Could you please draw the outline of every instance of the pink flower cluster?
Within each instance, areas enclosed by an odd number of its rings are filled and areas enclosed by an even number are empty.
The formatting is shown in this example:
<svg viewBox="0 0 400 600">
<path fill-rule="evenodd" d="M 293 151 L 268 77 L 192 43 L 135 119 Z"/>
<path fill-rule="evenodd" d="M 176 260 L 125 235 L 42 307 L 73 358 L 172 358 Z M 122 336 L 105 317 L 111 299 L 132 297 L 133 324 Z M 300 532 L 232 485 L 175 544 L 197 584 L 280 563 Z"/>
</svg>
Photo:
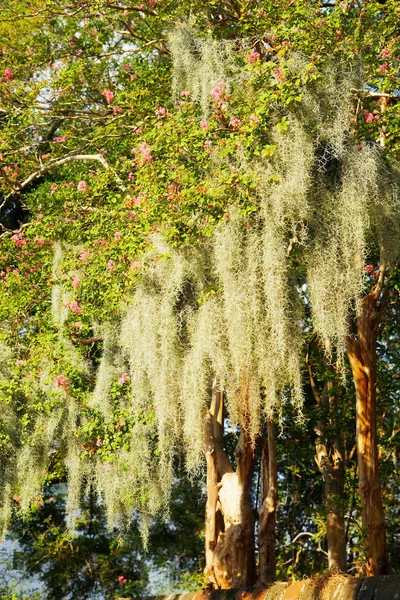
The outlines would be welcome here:
<svg viewBox="0 0 400 600">
<path fill-rule="evenodd" d="M 228 88 L 227 86 L 224 82 L 220 81 L 214 86 L 215 87 L 211 90 L 210 94 L 214 101 L 217 105 L 221 105 L 224 101 L 228 101 L 229 97 Z"/>
<path fill-rule="evenodd" d="M 204 130 L 208 129 L 209 125 L 207 121 L 203 119 L 202 119 L 199 124 L 200 124 L 200 128 L 204 129 Z"/>
<path fill-rule="evenodd" d="M 367 111 L 364 111 L 363 116 L 364 120 L 366 123 L 370 123 L 372 122 L 374 117 L 373 114 Z"/>
<path fill-rule="evenodd" d="M 146 142 L 141 142 L 138 148 L 133 148 L 132 151 L 135 156 L 135 160 L 138 164 L 142 164 L 148 162 L 148 163 L 152 162 L 153 159 L 151 155 L 151 146 Z"/>
<path fill-rule="evenodd" d="M 389 66 L 387 62 L 384 63 L 379 66 L 379 71 L 382 72 L 386 71 L 387 70 Z"/>
<path fill-rule="evenodd" d="M 175 183 L 171 183 L 167 184 L 167 186 L 168 191 L 167 193 L 167 197 L 169 200 L 173 200 L 175 198 L 177 191 L 177 184 Z"/>
<path fill-rule="evenodd" d="M 379 270 L 376 269 L 373 264 L 368 264 L 362 269 L 368 274 L 373 275 L 376 277 L 380 276 L 379 275 Z"/>
<path fill-rule="evenodd" d="M 85 250 L 81 252 L 79 256 L 79 260 L 82 262 L 86 262 L 89 256 L 89 252 Z"/>
<path fill-rule="evenodd" d="M 104 89 L 102 93 L 106 100 L 109 105 L 112 101 L 114 97 L 114 93 L 110 90 L 106 89 Z"/>
<path fill-rule="evenodd" d="M 72 285 L 76 290 L 79 286 L 80 280 L 78 276 L 75 276 L 72 281 Z"/>
<path fill-rule="evenodd" d="M 182 98 L 187 97 L 191 95 L 191 92 L 188 90 L 182 90 L 180 93 L 180 97 Z"/>
<path fill-rule="evenodd" d="M 11 69 L 7 68 L 6 68 L 3 75 L 4 75 L 4 77 L 7 81 L 11 81 L 13 77 L 13 71 Z"/>
<path fill-rule="evenodd" d="M 393 52 L 390 50 L 386 48 L 384 48 L 381 52 L 382 59 L 383 58 L 388 58 L 392 56 Z"/>
<path fill-rule="evenodd" d="M 77 190 L 83 192 L 87 192 L 88 190 L 88 188 L 86 182 L 83 180 L 82 180 L 78 183 L 77 188 Z"/>
<path fill-rule="evenodd" d="M 231 116 L 229 122 L 231 126 L 234 130 L 238 130 L 241 125 L 242 125 L 242 121 L 239 119 Z"/>
<path fill-rule="evenodd" d="M 167 113 L 167 112 L 166 108 L 162 107 L 156 107 L 155 112 L 156 116 L 161 117 L 165 117 Z"/>
<path fill-rule="evenodd" d="M 73 300 L 69 305 L 70 310 L 76 314 L 79 315 L 83 314 L 82 313 L 82 308 L 81 308 L 76 300 Z"/>
<path fill-rule="evenodd" d="M 61 143 L 66 141 L 66 135 L 62 136 L 57 136 L 53 138 L 53 141 L 56 143 Z"/>
<path fill-rule="evenodd" d="M 126 582 L 127 584 L 127 579 L 122 575 L 121 574 L 118 578 L 118 581 L 121 588 Z M 148 0 L 150 5 L 151 6 L 157 1 L 155 0 Z"/>
<path fill-rule="evenodd" d="M 114 234 L 114 239 L 118 242 L 120 241 L 122 237 L 120 232 L 118 231 L 117 230 Z"/>
<path fill-rule="evenodd" d="M 250 63 L 255 63 L 260 60 L 260 53 L 256 51 L 251 51 L 247 56 L 247 61 Z"/>
<path fill-rule="evenodd" d="M 283 69 L 279 67 L 273 73 L 273 75 L 277 82 L 282 83 L 286 81 L 286 76 L 283 71 Z"/>
<path fill-rule="evenodd" d="M 14 234 L 11 238 L 15 243 L 16 247 L 20 247 L 26 244 L 27 242 L 22 232 L 18 234 Z"/>
<path fill-rule="evenodd" d="M 109 259 L 108 263 L 107 264 L 107 270 L 111 272 L 114 269 L 115 265 L 115 261 L 113 259 Z"/>
<path fill-rule="evenodd" d="M 128 379 L 128 374 L 125 372 L 120 376 L 118 381 L 120 385 L 124 385 Z"/>
<path fill-rule="evenodd" d="M 67 381 L 64 375 L 60 375 L 56 377 L 55 376 L 54 382 L 56 386 L 56 387 L 65 389 L 68 386 Z"/>
</svg>

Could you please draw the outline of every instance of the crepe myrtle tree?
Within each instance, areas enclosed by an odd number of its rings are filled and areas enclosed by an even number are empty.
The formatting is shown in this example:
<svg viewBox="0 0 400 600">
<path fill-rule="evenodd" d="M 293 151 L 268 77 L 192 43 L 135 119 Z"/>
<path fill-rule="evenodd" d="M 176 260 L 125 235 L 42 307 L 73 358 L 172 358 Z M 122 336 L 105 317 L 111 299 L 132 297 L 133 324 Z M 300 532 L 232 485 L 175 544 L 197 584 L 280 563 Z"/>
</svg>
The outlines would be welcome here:
<svg viewBox="0 0 400 600">
<path fill-rule="evenodd" d="M 3 52 L 2 160 L 3 230 L 1 329 L 6 364 L 2 384 L 4 399 L 4 461 L 2 521 L 5 529 L 13 511 L 13 494 L 18 494 L 21 509 L 26 511 L 42 485 L 55 438 L 64 454 L 69 486 L 68 510 L 71 528 L 83 487 L 89 483 L 103 496 L 110 523 L 129 516 L 133 506 L 141 512 L 144 536 L 150 517 L 168 503 L 177 448 L 184 447 L 188 471 L 197 472 L 205 454 L 207 463 L 206 572 L 214 587 L 244 586 L 256 580 L 254 527 L 250 488 L 256 450 L 262 448 L 262 486 L 259 533 L 260 579 L 275 577 L 276 462 L 274 420 L 282 418 L 286 396 L 302 411 L 303 311 L 311 307 L 312 326 L 328 359 L 344 374 L 346 347 L 357 391 L 357 444 L 368 575 L 389 572 L 379 480 L 376 432 L 376 340 L 398 255 L 399 225 L 398 177 L 394 160 L 398 149 L 395 83 L 397 47 L 389 38 L 392 14 L 375 2 L 358 5 L 346 2 L 321 13 L 321 3 L 307 2 L 285 7 L 283 16 L 267 5 L 254 11 L 249 3 L 226 3 L 218 19 L 213 7 L 181 2 L 172 13 L 185 21 L 190 12 L 200 32 L 208 25 L 214 35 L 198 35 L 183 24 L 166 36 L 172 3 L 159 1 L 136 7 L 115 3 L 71 2 L 68 6 L 11 4 L 0 24 L 12 51 Z M 329 566 L 344 568 L 342 508 L 327 489 Z M 239 434 L 234 467 L 223 449 L 224 410 Z M 32 31 L 34 44 L 14 34 L 10 22 Z M 345 59 L 332 66 L 330 54 Z M 327 462 L 321 444 L 320 469 Z M 321 34 L 327 39 L 327 48 L 320 50 Z"/>
</svg>

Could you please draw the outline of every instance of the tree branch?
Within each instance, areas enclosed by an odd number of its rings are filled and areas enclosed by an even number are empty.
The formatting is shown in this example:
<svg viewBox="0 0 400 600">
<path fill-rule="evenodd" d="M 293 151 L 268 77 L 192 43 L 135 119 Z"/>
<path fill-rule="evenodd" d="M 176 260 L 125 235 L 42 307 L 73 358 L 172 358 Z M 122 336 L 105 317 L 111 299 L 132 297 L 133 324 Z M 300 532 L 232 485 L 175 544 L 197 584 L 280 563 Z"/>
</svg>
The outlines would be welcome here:
<svg viewBox="0 0 400 600">
<path fill-rule="evenodd" d="M 21 191 L 27 187 L 31 182 L 39 178 L 48 172 L 56 168 L 73 161 L 98 161 L 107 169 L 112 170 L 123 191 L 125 191 L 126 187 L 118 175 L 113 170 L 101 154 L 90 155 L 79 154 L 64 157 L 51 163 L 47 164 L 29 175 L 23 182 L 18 184 L 18 190 Z M 7 195 L 5 199 L 6 200 L 15 193 L 15 190 Z"/>
<path fill-rule="evenodd" d="M 351 91 L 354 93 L 362 95 L 366 95 L 371 97 L 392 99 L 400 101 L 400 94 L 392 94 L 381 92 L 375 92 L 371 90 L 365 89 L 357 89 L 353 88 Z"/>
</svg>

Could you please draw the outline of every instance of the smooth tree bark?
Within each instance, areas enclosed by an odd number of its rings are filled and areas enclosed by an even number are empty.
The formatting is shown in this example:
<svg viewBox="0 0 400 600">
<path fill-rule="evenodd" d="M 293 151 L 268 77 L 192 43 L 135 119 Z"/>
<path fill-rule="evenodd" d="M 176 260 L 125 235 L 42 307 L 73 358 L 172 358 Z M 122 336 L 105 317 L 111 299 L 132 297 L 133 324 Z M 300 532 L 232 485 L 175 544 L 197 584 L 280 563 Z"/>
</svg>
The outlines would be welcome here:
<svg viewBox="0 0 400 600">
<path fill-rule="evenodd" d="M 242 427 L 235 453 L 236 471 L 232 466 L 228 456 L 223 448 L 223 427 L 224 423 L 223 392 L 218 390 L 214 382 L 210 409 L 207 415 L 205 449 L 207 464 L 207 493 L 205 534 L 206 540 L 206 561 L 205 574 L 215 589 L 226 589 L 247 587 L 255 583 L 256 576 L 254 532 L 254 517 L 250 493 L 254 463 L 254 445 L 246 432 L 246 428 Z"/>
<path fill-rule="evenodd" d="M 362 299 L 359 314 L 357 318 L 357 333 L 348 337 L 347 351 L 352 371 L 356 393 L 356 433 L 359 480 L 359 489 L 362 511 L 362 521 L 366 559 L 366 576 L 386 575 L 391 572 L 388 554 L 384 513 L 381 492 L 377 443 L 377 416 L 376 411 L 377 395 L 376 391 L 377 379 L 377 355 L 376 346 L 379 325 L 389 290 L 389 283 L 385 281 L 386 265 L 381 263 L 378 280 L 373 290 Z"/>
<path fill-rule="evenodd" d="M 328 554 L 328 566 L 330 571 L 337 571 L 346 572 L 347 568 L 345 520 L 344 516 L 344 495 L 345 473 L 342 444 L 338 426 L 335 422 L 335 399 L 332 394 L 332 380 L 326 380 L 322 394 L 318 389 L 312 369 L 310 357 L 310 343 L 306 360 L 311 386 L 315 400 L 321 413 L 321 417 L 314 428 L 316 434 L 315 445 L 315 459 L 323 480 L 326 511 L 326 523 Z M 327 424 L 334 435 L 327 436 Z"/>
<path fill-rule="evenodd" d="M 267 440 L 263 439 L 263 445 L 261 455 L 261 498 L 259 514 L 258 548 L 259 550 L 259 580 L 264 583 L 274 581 L 276 577 L 276 525 L 277 503 L 277 460 L 276 451 L 275 428 L 273 421 L 269 420 L 267 423 Z"/>
</svg>

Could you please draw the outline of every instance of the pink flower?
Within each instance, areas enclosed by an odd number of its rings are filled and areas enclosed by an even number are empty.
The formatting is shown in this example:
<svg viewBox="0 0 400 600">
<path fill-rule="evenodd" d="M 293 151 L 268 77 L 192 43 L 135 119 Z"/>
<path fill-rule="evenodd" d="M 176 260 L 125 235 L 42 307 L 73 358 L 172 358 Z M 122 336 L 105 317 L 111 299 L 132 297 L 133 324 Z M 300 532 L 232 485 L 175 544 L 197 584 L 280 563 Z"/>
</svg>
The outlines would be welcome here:
<svg viewBox="0 0 400 600">
<path fill-rule="evenodd" d="M 17 366 L 21 366 L 24 365 L 24 361 L 20 359 L 17 359 L 15 362 L 15 363 Z"/>
<path fill-rule="evenodd" d="M 281 44 L 282 47 L 289 47 L 291 46 L 291 42 L 289 41 L 283 41 Z"/>
<path fill-rule="evenodd" d="M 389 67 L 388 63 L 384 62 L 386 63 L 381 64 L 379 67 L 379 71 L 381 72 L 385 71 Z"/>
<path fill-rule="evenodd" d="M 70 310 L 76 314 L 79 315 L 83 314 L 82 313 L 82 308 L 81 308 L 76 300 L 73 300 L 69 305 Z"/>
<path fill-rule="evenodd" d="M 15 243 L 16 247 L 21 247 L 27 243 L 26 239 L 25 239 L 23 234 L 19 233 L 21 234 L 14 234 L 11 238 Z"/>
<path fill-rule="evenodd" d="M 221 104 L 229 99 L 228 89 L 225 83 L 221 81 L 219 81 L 214 87 L 211 91 L 210 94 L 216 104 L 220 105 Z"/>
<path fill-rule="evenodd" d="M 132 68 L 129 64 L 125 63 L 122 65 L 122 69 L 126 71 L 132 70 L 130 69 Z"/>
<path fill-rule="evenodd" d="M 66 388 L 67 386 L 67 381 L 64 375 L 60 375 L 56 377 L 55 376 L 54 382 L 57 388 Z"/>
<path fill-rule="evenodd" d="M 122 113 L 122 109 L 118 106 L 115 105 L 113 108 L 113 114 L 116 115 Z"/>
<path fill-rule="evenodd" d="M 146 193 L 140 192 L 136 197 L 131 200 L 131 204 L 132 206 L 136 206 L 147 199 Z"/>
<path fill-rule="evenodd" d="M 133 80 L 137 79 L 137 74 L 131 74 L 130 76 L 130 80 L 133 81 Z"/>
<path fill-rule="evenodd" d="M 234 130 L 237 130 L 242 124 L 241 120 L 237 118 L 231 117 L 230 118 L 230 124 Z"/>
<path fill-rule="evenodd" d="M 381 51 L 381 55 L 383 58 L 387 58 L 391 57 L 393 53 L 388 49 L 386 48 Z"/>
<path fill-rule="evenodd" d="M 55 498 L 54 497 L 51 497 L 48 499 L 50 503 L 51 501 L 52 503 L 55 502 Z"/>
<path fill-rule="evenodd" d="M 98 439 L 96 441 L 96 446 L 99 447 L 101 446 L 101 441 L 102 440 Z"/>
<path fill-rule="evenodd" d="M 86 262 L 89 256 L 89 252 L 85 250 L 81 252 L 79 256 L 79 260 L 83 262 Z"/>
<path fill-rule="evenodd" d="M 50 157 L 51 154 L 49 153 L 44 153 L 46 154 L 42 154 L 41 157 L 42 160 L 46 160 L 49 156 Z"/>
<path fill-rule="evenodd" d="M 134 132 L 137 135 L 141 135 L 142 131 L 140 127 L 137 127 Z"/>
<path fill-rule="evenodd" d="M 277 82 L 282 83 L 286 81 L 286 76 L 283 71 L 280 67 L 274 71 L 273 75 Z"/>
<path fill-rule="evenodd" d="M 155 110 L 155 114 L 159 117 L 165 117 L 167 112 L 166 108 L 162 107 L 157 107 Z"/>
<path fill-rule="evenodd" d="M 36 218 L 38 221 L 42 219 L 44 215 L 42 214 L 38 214 Z"/>
<path fill-rule="evenodd" d="M 53 141 L 56 143 L 61 143 L 65 141 L 66 141 L 66 135 L 62 136 L 57 136 L 53 138 Z"/>
<path fill-rule="evenodd" d="M 260 58 L 260 53 L 256 51 L 253 51 L 249 53 L 246 58 L 249 63 L 253 63 L 257 62 Z"/>
<path fill-rule="evenodd" d="M 180 97 L 183 98 L 191 95 L 191 92 L 188 90 L 182 90 L 180 93 Z"/>
<path fill-rule="evenodd" d="M 114 237 L 117 242 L 119 242 L 121 239 L 121 233 L 118 231 L 117 230 L 114 234 Z"/>
<path fill-rule="evenodd" d="M 16 503 L 19 503 L 21 499 L 21 496 L 17 495 L 15 495 L 14 498 L 13 498 Z"/>
<path fill-rule="evenodd" d="M 126 582 L 127 584 L 127 579 L 122 575 L 121 575 L 118 577 L 118 581 L 121 588 Z M 150 4 L 150 0 L 149 0 L 149 2 Z"/>
<path fill-rule="evenodd" d="M 371 264 L 367 265 L 366 265 L 363 270 L 368 273 L 370 273 L 374 271 L 375 269 L 375 267 Z"/>
<path fill-rule="evenodd" d="M 140 164 L 141 162 L 142 164 L 146 162 L 150 163 L 153 159 L 151 155 L 151 146 L 146 142 L 141 142 L 138 148 L 133 148 L 132 151 L 134 153 L 136 162 Z"/>
<path fill-rule="evenodd" d="M 203 129 L 208 129 L 209 125 L 207 121 L 203 119 L 200 122 L 200 127 Z"/>
<path fill-rule="evenodd" d="M 118 381 L 120 385 L 122 385 L 127 381 L 128 377 L 127 373 L 123 372 Z"/>
<path fill-rule="evenodd" d="M 133 261 L 130 266 L 130 267 L 132 270 L 136 270 L 141 268 L 141 263 L 138 261 Z"/>
<path fill-rule="evenodd" d="M 110 259 L 107 264 L 107 268 L 110 272 L 114 269 L 115 263 L 116 262 L 112 259 Z"/>
<path fill-rule="evenodd" d="M 108 104 L 110 104 L 112 101 L 114 97 L 114 93 L 111 91 L 107 89 L 104 89 L 102 93 L 104 97 L 105 97 Z"/>
<path fill-rule="evenodd" d="M 11 80 L 13 77 L 13 71 L 11 69 L 7 68 L 6 68 L 4 72 L 4 77 L 7 81 L 11 81 Z"/>
<path fill-rule="evenodd" d="M 72 281 L 72 283 L 73 287 L 77 289 L 79 285 L 80 280 L 78 276 L 76 276 Z"/>
<path fill-rule="evenodd" d="M 46 240 L 42 238 L 35 238 L 35 243 L 36 241 L 37 246 L 42 247 L 46 244 Z"/>
<path fill-rule="evenodd" d="M 374 117 L 373 114 L 368 112 L 369 111 L 364 111 L 363 114 L 364 121 L 367 123 L 371 123 L 372 122 Z"/>
<path fill-rule="evenodd" d="M 175 198 L 177 190 L 177 186 L 176 183 L 169 183 L 171 184 L 167 184 L 168 194 L 167 192 L 167 197 L 169 200 L 173 200 Z"/>
<path fill-rule="evenodd" d="M 255 115 L 250 115 L 249 120 L 249 121 L 251 124 L 255 124 L 259 123 L 259 118 Z"/>
<path fill-rule="evenodd" d="M 97 35 L 98 33 L 98 31 L 95 27 L 92 31 L 93 36 L 94 35 Z"/>
<path fill-rule="evenodd" d="M 86 182 L 83 180 L 82 180 L 78 183 L 77 188 L 77 190 L 83 192 L 87 192 L 88 190 L 88 188 Z"/>
<path fill-rule="evenodd" d="M 58 187 L 56 183 L 52 183 L 50 187 L 50 194 L 53 195 L 57 189 L 57 187 Z"/>
</svg>

